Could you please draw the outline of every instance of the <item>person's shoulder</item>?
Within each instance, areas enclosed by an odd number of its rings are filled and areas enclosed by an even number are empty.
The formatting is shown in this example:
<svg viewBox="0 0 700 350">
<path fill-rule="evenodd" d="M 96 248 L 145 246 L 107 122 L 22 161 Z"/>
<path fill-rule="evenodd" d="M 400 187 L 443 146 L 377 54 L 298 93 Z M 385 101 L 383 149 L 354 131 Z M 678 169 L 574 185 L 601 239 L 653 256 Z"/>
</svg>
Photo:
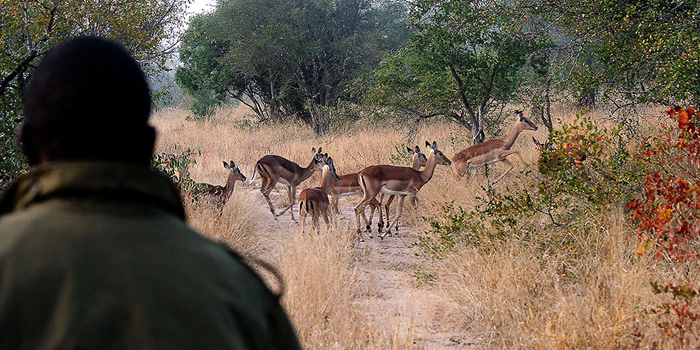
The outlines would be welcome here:
<svg viewBox="0 0 700 350">
<path fill-rule="evenodd" d="M 47 217 L 49 213 L 43 210 L 39 207 L 31 208 L 11 212 L 0 216 L 0 255 L 7 251 L 10 247 L 15 245 L 22 238 L 38 231 L 45 222 L 52 221 Z"/>
</svg>

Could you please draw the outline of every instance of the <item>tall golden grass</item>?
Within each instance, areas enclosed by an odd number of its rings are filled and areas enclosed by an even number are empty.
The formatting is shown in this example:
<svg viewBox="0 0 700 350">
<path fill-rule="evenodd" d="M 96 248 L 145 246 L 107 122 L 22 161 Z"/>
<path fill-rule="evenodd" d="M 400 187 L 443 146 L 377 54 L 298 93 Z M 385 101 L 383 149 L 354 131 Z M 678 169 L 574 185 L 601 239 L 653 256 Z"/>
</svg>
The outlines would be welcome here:
<svg viewBox="0 0 700 350">
<path fill-rule="evenodd" d="M 654 295 L 649 285 L 651 281 L 665 283 L 686 280 L 700 272 L 696 264 L 690 263 L 679 269 L 674 265 L 635 254 L 636 236 L 626 220 L 627 214 L 614 208 L 604 215 L 591 218 L 587 224 L 574 229 L 550 227 L 534 213 L 530 220 L 541 221 L 537 238 L 546 243 L 564 235 L 576 243 L 572 251 L 549 251 L 537 248 L 533 242 L 513 240 L 487 250 L 466 247 L 436 262 L 421 257 L 415 272 L 417 276 L 432 276 L 421 281 L 445 307 L 436 314 L 440 322 L 465 338 L 477 340 L 479 349 L 575 349 L 674 348 L 674 341 L 660 332 L 655 316 L 645 312 L 662 301 L 662 296 Z M 321 234 L 300 235 L 298 227 L 286 217 L 274 220 L 260 194 L 258 181 L 254 185 L 237 183 L 234 193 L 222 212 L 200 205 L 187 205 L 190 222 L 207 236 L 230 245 L 243 253 L 257 255 L 276 264 L 283 273 L 288 291 L 282 302 L 292 317 L 304 345 L 310 349 L 402 349 L 429 347 L 434 343 L 417 341 L 420 323 L 408 313 L 402 318 L 379 306 L 384 295 L 375 282 L 361 276 L 358 255 L 370 248 L 359 249 L 354 232 L 354 216 L 349 208 L 359 202 L 359 196 L 340 200 L 345 217 L 330 231 L 322 225 Z M 176 145 L 202 151 L 189 171 L 195 181 L 223 185 L 226 174 L 221 161 L 233 160 L 250 180 L 255 161 L 267 154 L 278 154 L 305 166 L 311 161 L 311 147 L 321 147 L 333 157 L 339 174 L 356 172 L 368 165 L 394 163 L 410 165 L 404 146 L 424 145 L 426 141 L 435 141 L 448 157 L 470 145 L 470 131 L 452 122 L 437 120 L 418 125 L 374 126 L 366 120 L 344 133 L 317 139 L 307 127 L 293 123 L 252 127 L 244 108 L 227 108 L 219 111 L 212 120 L 204 122 L 185 121 L 188 112 L 175 109 L 158 112 L 152 120 L 160 134 L 157 152 L 173 152 Z M 420 204 L 416 210 L 406 205 L 401 229 L 410 239 L 430 228 L 423 218 L 441 216 L 443 205 L 451 201 L 469 211 L 486 194 L 482 188 L 486 183 L 483 170 L 473 177 L 455 180 L 447 167 L 438 166 L 432 180 L 419 192 Z M 505 191 L 512 183 L 533 183 L 522 171 L 536 171 L 538 154 L 531 139 L 545 140 L 548 132 L 542 127 L 536 132 L 524 132 L 514 146 L 521 151 L 525 164 L 514 158 L 516 169 L 495 186 Z M 286 203 L 286 190 L 279 186 L 280 191 L 272 195 L 278 208 Z M 574 118 L 575 112 L 562 109 L 556 112 L 559 120 L 568 121 Z M 317 186 L 320 179 L 315 175 L 300 187 Z M 499 164 L 489 169 L 492 178 L 505 168 Z M 507 133 L 514 120 L 507 119 L 503 131 Z"/>
</svg>

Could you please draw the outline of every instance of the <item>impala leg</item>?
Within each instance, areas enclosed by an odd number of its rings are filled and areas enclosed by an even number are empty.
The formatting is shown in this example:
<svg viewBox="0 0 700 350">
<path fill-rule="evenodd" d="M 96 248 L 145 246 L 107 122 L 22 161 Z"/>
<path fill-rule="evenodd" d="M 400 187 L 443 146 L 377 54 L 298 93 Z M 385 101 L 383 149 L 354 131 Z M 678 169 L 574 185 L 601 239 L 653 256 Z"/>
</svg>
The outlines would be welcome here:
<svg viewBox="0 0 700 350">
<path fill-rule="evenodd" d="M 399 196 L 397 214 L 394 221 L 392 222 L 387 231 L 387 233 L 390 233 L 392 228 L 396 225 L 398 221 L 402 214 L 402 212 L 405 196 Z M 379 237 L 383 239 L 385 235 L 380 235 Z"/>
<path fill-rule="evenodd" d="M 377 202 L 376 204 L 378 209 L 378 221 L 379 219 L 378 226 L 378 233 L 381 233 L 384 227 L 383 210 L 381 203 Z M 375 201 L 376 203 L 376 198 Z"/>
<path fill-rule="evenodd" d="M 361 232 L 360 227 L 361 227 L 360 214 L 360 209 L 364 209 L 363 205 L 364 201 L 362 201 L 356 206 L 355 210 L 356 222 L 356 229 L 357 233 L 360 233 Z"/>
<path fill-rule="evenodd" d="M 376 207 L 373 202 L 369 202 L 370 208 L 370 212 L 369 219 L 367 218 L 365 209 L 363 209 L 361 213 L 362 217 L 363 220 L 366 226 L 364 231 L 371 232 L 371 225 L 370 227 L 374 214 L 375 209 L 376 211 Z"/>
<path fill-rule="evenodd" d="M 327 231 L 330 231 L 330 223 L 328 210 L 327 210 L 323 212 L 323 216 L 326 226 Z"/>
<path fill-rule="evenodd" d="M 389 215 L 390 209 L 391 204 L 395 198 L 395 195 L 390 195 L 385 205 L 386 215 L 386 224 L 388 228 L 389 222 L 390 224 L 390 219 Z"/>
<path fill-rule="evenodd" d="M 370 214 L 369 219 L 367 218 L 365 209 L 362 210 L 361 213 L 362 218 L 365 224 L 365 231 L 370 232 L 371 232 L 371 224 L 374 214 L 374 213 L 379 205 L 379 203 L 375 200 L 377 199 L 373 199 L 368 203 L 370 207 Z"/>
<path fill-rule="evenodd" d="M 356 206 L 355 211 L 356 218 L 357 228 L 356 230 L 360 237 L 360 241 L 363 241 L 361 233 L 363 231 L 359 228 L 361 227 L 360 217 L 362 216 L 364 219 L 364 210 L 366 206 L 370 201 L 371 200 L 366 200 L 364 199 Z M 368 234 L 369 238 L 373 238 L 372 237 L 371 231 L 368 231 Z"/>
<path fill-rule="evenodd" d="M 526 163 L 524 159 L 522 157 L 519 151 L 515 151 L 513 152 L 519 159 L 519 160 L 523 165 L 523 167 L 527 167 L 528 163 Z"/>
<path fill-rule="evenodd" d="M 318 213 L 313 212 L 311 216 L 312 218 L 312 223 L 313 229 L 316 233 L 318 235 L 320 234 L 319 229 L 319 222 Z"/>
<path fill-rule="evenodd" d="M 299 222 L 301 229 L 301 233 L 303 236 L 304 232 L 304 226 L 306 218 L 306 214 L 304 211 L 303 215 L 301 209 L 300 212 L 299 216 L 300 216 Z"/>
<path fill-rule="evenodd" d="M 415 195 L 410 195 L 411 203 L 415 209 L 416 208 L 417 208 L 419 204 L 419 198 Z"/>
<path fill-rule="evenodd" d="M 377 211 L 380 213 L 379 218 L 378 227 L 379 233 L 383 227 L 383 220 L 381 215 L 381 211 L 376 210 L 381 207 L 381 202 L 379 202 L 375 199 L 372 199 L 369 204 L 370 204 L 371 208 L 371 213 L 369 222 L 367 224 L 367 230 L 370 231 L 371 224 L 374 212 Z"/>
<path fill-rule="evenodd" d="M 290 205 L 289 207 L 290 211 L 290 214 L 292 221 L 296 222 L 297 221 L 294 216 L 292 207 L 294 202 L 295 202 L 296 186 L 288 186 L 288 197 Z"/>
<path fill-rule="evenodd" d="M 330 202 L 332 212 L 333 210 L 336 214 L 340 214 L 339 207 L 338 209 L 339 196 L 337 195 L 331 195 L 331 200 Z"/>
<path fill-rule="evenodd" d="M 458 180 L 462 178 L 466 172 L 467 168 L 463 162 L 453 162 L 452 166 L 451 167 L 453 175 L 454 178 Z"/>
<path fill-rule="evenodd" d="M 514 167 L 512 163 L 506 159 L 505 158 L 501 161 L 504 163 L 508 166 L 507 170 L 504 171 L 494 182 L 494 184 L 498 183 L 501 179 L 511 171 Z"/>
<path fill-rule="evenodd" d="M 468 179 L 469 179 L 477 173 L 478 167 L 477 166 L 473 166 L 469 165 L 467 169 Z"/>
<path fill-rule="evenodd" d="M 263 177 L 262 176 L 261 192 L 263 195 L 275 220 L 277 220 L 278 215 L 276 214 L 275 209 L 270 199 L 270 193 L 273 187 L 269 178 Z"/>
<path fill-rule="evenodd" d="M 367 225 L 366 224 L 366 229 L 367 231 L 371 231 L 371 223 L 373 219 L 375 211 L 377 211 L 377 209 L 383 199 L 383 193 L 380 198 L 380 202 L 376 202 L 376 198 L 369 202 L 370 208 L 370 213 L 369 220 L 364 219 Z M 363 218 L 365 213 L 363 210 Z"/>
</svg>

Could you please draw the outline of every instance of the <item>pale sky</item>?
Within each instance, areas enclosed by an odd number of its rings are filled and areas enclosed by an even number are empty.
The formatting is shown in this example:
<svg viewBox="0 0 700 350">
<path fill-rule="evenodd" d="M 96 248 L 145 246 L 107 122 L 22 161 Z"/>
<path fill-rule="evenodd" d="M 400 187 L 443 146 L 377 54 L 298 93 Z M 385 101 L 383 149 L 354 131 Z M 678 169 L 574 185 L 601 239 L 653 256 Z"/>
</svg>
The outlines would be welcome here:
<svg viewBox="0 0 700 350">
<path fill-rule="evenodd" d="M 188 14 L 195 14 L 205 12 L 209 12 L 213 10 L 216 4 L 216 0 L 194 0 L 190 5 L 187 10 Z"/>
</svg>

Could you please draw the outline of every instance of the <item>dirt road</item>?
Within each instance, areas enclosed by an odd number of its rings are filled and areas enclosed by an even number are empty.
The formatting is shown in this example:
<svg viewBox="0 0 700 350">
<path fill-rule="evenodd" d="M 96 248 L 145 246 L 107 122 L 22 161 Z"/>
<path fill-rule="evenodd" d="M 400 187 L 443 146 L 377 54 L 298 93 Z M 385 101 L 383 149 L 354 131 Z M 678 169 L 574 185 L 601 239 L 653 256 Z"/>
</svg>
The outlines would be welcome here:
<svg viewBox="0 0 700 350">
<path fill-rule="evenodd" d="M 443 296 L 431 287 L 428 276 L 430 260 L 422 256 L 420 248 L 412 244 L 417 241 L 416 228 L 401 226 L 399 235 L 387 236 L 383 240 L 376 237 L 371 239 L 365 235 L 365 241 L 355 243 L 356 259 L 353 268 L 357 270 L 361 280 L 359 284 L 370 287 L 358 292 L 355 300 L 358 306 L 366 309 L 396 332 L 409 332 L 417 348 L 432 349 L 478 349 L 478 344 L 464 335 L 449 329 L 443 317 L 450 307 Z M 342 211 L 338 223 L 339 230 L 347 230 L 355 225 L 354 211 L 350 203 L 356 202 L 348 200 L 341 204 Z M 270 233 L 279 236 L 294 224 L 287 213 L 279 218 L 276 232 Z"/>
</svg>

